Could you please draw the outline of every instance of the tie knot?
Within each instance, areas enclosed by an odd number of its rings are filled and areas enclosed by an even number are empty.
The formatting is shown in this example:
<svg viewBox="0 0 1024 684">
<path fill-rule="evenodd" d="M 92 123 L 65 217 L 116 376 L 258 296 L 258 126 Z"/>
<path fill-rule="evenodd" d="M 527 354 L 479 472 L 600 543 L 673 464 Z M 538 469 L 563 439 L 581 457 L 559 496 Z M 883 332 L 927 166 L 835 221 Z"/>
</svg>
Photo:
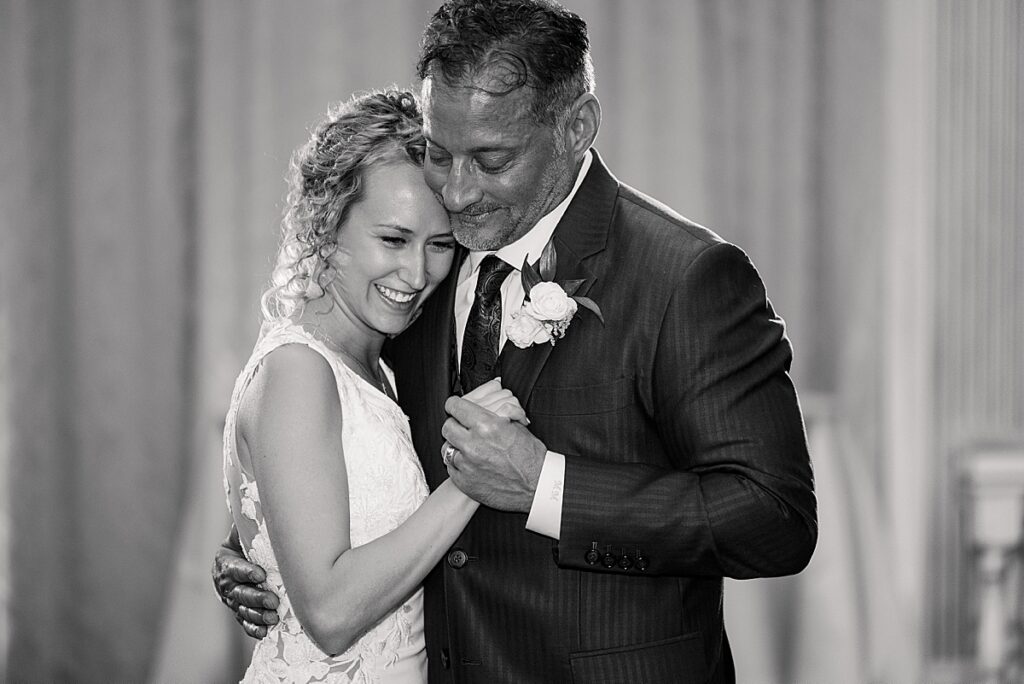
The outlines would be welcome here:
<svg viewBox="0 0 1024 684">
<path fill-rule="evenodd" d="M 505 278 L 514 270 L 512 266 L 492 254 L 487 256 L 481 261 L 475 293 L 479 296 L 493 295 L 499 291 Z"/>
</svg>

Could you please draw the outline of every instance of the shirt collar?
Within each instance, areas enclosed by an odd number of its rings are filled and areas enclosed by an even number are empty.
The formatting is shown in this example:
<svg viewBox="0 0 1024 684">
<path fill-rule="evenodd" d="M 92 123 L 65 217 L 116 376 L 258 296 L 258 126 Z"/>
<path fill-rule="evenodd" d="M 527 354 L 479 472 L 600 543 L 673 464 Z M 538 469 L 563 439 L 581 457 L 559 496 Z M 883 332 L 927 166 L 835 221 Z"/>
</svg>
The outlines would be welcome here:
<svg viewBox="0 0 1024 684">
<path fill-rule="evenodd" d="M 525 234 L 515 241 L 495 251 L 471 251 L 468 258 L 469 264 L 468 274 L 475 272 L 483 258 L 490 254 L 494 254 L 518 271 L 528 256 L 532 263 L 540 258 L 541 253 L 578 190 L 592 163 L 593 155 L 589 149 L 585 155 L 571 191 L 555 208 L 545 215 Z"/>
</svg>

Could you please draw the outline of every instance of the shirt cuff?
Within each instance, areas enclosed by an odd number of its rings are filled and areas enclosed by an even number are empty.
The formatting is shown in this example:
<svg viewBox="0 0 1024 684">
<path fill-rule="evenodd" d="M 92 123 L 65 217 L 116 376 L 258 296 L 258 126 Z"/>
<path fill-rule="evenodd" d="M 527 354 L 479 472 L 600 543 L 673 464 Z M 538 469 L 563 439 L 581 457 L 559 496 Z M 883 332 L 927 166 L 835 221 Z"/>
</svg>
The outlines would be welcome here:
<svg viewBox="0 0 1024 684">
<path fill-rule="evenodd" d="M 535 494 L 526 525 L 527 530 L 559 540 L 562 512 L 563 487 L 565 471 L 565 456 L 548 450 L 540 473 Z"/>
</svg>

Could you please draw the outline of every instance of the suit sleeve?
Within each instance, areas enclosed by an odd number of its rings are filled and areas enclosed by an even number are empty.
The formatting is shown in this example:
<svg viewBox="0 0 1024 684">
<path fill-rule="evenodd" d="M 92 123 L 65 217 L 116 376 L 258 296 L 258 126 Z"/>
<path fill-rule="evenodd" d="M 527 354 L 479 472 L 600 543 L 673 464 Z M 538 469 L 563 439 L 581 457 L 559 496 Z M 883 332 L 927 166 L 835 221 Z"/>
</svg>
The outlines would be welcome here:
<svg viewBox="0 0 1024 684">
<path fill-rule="evenodd" d="M 659 332 L 649 387 L 656 431 L 672 457 L 672 467 L 660 468 L 567 454 L 558 564 L 564 567 L 616 573 L 747 578 L 798 573 L 808 562 L 816 544 L 817 526 L 813 479 L 799 403 L 788 373 L 792 355 L 782 320 L 774 314 L 757 271 L 739 248 L 721 242 L 702 251 L 678 279 Z M 588 548 L 632 550 L 647 559 L 645 570 L 612 568 L 586 561 Z"/>
</svg>

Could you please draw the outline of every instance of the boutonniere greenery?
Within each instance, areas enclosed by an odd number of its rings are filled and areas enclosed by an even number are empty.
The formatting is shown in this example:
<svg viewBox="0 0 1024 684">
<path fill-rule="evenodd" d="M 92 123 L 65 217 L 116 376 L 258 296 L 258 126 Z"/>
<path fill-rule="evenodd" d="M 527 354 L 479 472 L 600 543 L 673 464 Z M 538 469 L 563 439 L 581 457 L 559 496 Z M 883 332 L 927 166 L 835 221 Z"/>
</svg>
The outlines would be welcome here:
<svg viewBox="0 0 1024 684">
<path fill-rule="evenodd" d="M 521 270 L 522 283 L 525 294 L 525 300 L 520 310 L 511 314 L 506 331 L 508 339 L 518 347 L 524 349 L 534 344 L 549 343 L 554 345 L 556 340 L 563 337 L 572 319 L 581 307 L 593 312 L 603 324 L 603 316 L 597 304 L 587 297 L 569 295 L 567 291 L 575 291 L 583 281 L 575 280 L 558 283 L 553 280 L 557 261 L 554 245 L 550 241 L 544 248 L 536 269 L 530 265 L 528 255 Z"/>
</svg>

